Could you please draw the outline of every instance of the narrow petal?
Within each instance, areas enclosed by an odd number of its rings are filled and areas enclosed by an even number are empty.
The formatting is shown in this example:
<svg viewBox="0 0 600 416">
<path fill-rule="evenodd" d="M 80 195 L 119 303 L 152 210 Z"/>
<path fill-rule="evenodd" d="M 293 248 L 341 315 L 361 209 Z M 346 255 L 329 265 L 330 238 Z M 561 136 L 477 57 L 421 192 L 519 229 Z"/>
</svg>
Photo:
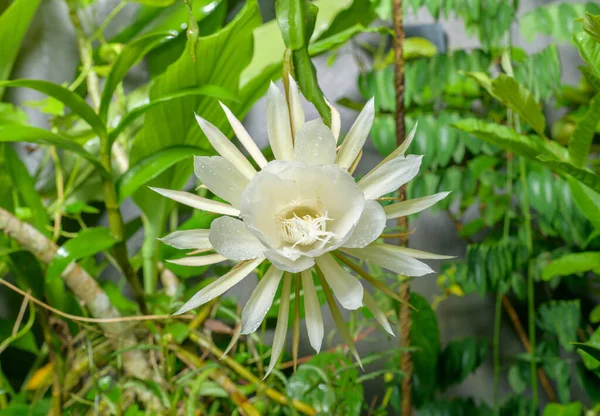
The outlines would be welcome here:
<svg viewBox="0 0 600 416">
<path fill-rule="evenodd" d="M 294 260 L 289 259 L 279 254 L 272 250 L 266 250 L 263 254 L 272 264 L 281 269 L 288 272 L 295 273 L 300 272 L 309 268 L 313 266 L 315 262 L 312 257 L 305 256 L 301 256 Z"/>
<path fill-rule="evenodd" d="M 290 74 L 289 76 L 289 98 L 291 122 L 293 136 L 295 137 L 298 132 L 305 122 L 305 116 L 301 101 L 301 95 L 297 84 Z"/>
<path fill-rule="evenodd" d="M 423 211 L 443 199 L 451 193 L 449 192 L 443 192 L 435 194 L 391 204 L 383 208 L 388 219 L 392 219 L 417 213 Z"/>
<path fill-rule="evenodd" d="M 289 317 L 289 310 L 291 286 L 291 274 L 286 273 L 284 280 L 280 301 L 278 317 L 273 340 L 270 362 L 266 373 L 264 379 L 272 372 L 278 360 L 284 346 L 287 334 L 288 321 Z"/>
<path fill-rule="evenodd" d="M 391 153 L 387 156 L 373 169 L 368 173 L 364 176 L 365 178 L 378 168 L 391 160 L 404 155 L 406 151 L 414 139 L 418 124 L 417 122 L 403 143 Z"/>
<path fill-rule="evenodd" d="M 209 229 L 193 229 L 191 230 L 186 230 L 176 231 L 162 238 L 159 238 L 160 241 L 175 248 L 182 249 L 195 249 L 200 250 L 209 249 L 213 248 L 209 241 Z"/>
<path fill-rule="evenodd" d="M 333 134 L 337 145 L 337 140 L 338 140 L 341 128 L 341 117 L 339 112 L 336 107 L 334 107 L 326 98 L 325 100 L 330 109 L 331 113 L 331 130 Z"/>
<path fill-rule="evenodd" d="M 228 107 L 226 107 L 223 103 L 219 102 L 224 111 L 229 122 L 237 138 L 260 168 L 264 167 L 268 162 L 256 144 L 242 124 L 235 116 Z"/>
<path fill-rule="evenodd" d="M 238 209 L 224 203 L 201 197 L 192 193 L 181 191 L 172 190 L 160 188 L 149 187 L 154 191 L 166 197 L 189 206 L 193 208 L 214 213 L 233 216 L 239 216 L 240 212 Z"/>
<path fill-rule="evenodd" d="M 255 332 L 262 322 L 271 306 L 281 279 L 283 275 L 283 271 L 278 269 L 272 265 L 267 272 L 257 285 L 246 304 L 241 314 L 242 324 L 241 334 L 249 334 Z"/>
<path fill-rule="evenodd" d="M 293 160 L 293 144 L 288 107 L 284 96 L 275 84 L 271 83 L 267 96 L 267 108 L 266 112 L 267 130 L 268 136 L 275 158 L 279 160 Z"/>
<path fill-rule="evenodd" d="M 170 263 L 183 266 L 194 266 L 198 267 L 201 266 L 205 266 L 222 262 L 229 259 L 219 254 L 208 254 L 210 255 L 194 256 L 184 257 L 179 259 L 167 260 Z"/>
<path fill-rule="evenodd" d="M 385 331 L 389 333 L 390 335 L 395 336 L 391 327 L 386 317 L 384 312 L 380 309 L 375 299 L 369 292 L 365 290 L 363 300 L 365 305 L 373 315 L 377 321 L 378 321 Z"/>
<path fill-rule="evenodd" d="M 223 359 L 235 345 L 239 339 L 241 334 L 241 326 L 237 325 L 235 329 L 231 339 L 230 342 L 220 358 L 221 359 Z"/>
<path fill-rule="evenodd" d="M 264 261 L 264 258 L 259 258 L 253 260 L 242 262 L 237 265 L 229 271 L 229 272 L 199 291 L 174 314 L 176 315 L 182 314 L 190 310 L 200 306 L 221 295 L 239 282 L 249 274 Z"/>
<path fill-rule="evenodd" d="M 348 133 L 343 142 L 337 156 L 336 162 L 341 168 L 348 169 L 353 163 L 363 146 L 367 138 L 373 123 L 374 115 L 374 100 L 372 97 L 366 104 Z"/>
<path fill-rule="evenodd" d="M 380 236 L 386 225 L 386 218 L 384 210 L 378 202 L 373 200 L 369 200 L 365 202 L 365 206 L 362 214 L 348 241 L 342 246 L 352 248 L 360 248 L 365 247 L 373 242 Z"/>
<path fill-rule="evenodd" d="M 196 115 L 196 119 L 200 127 L 215 150 L 222 156 L 229 161 L 245 176 L 250 179 L 256 174 L 256 170 L 239 150 L 218 128 L 200 116 Z"/>
<path fill-rule="evenodd" d="M 327 282 L 333 291 L 337 299 L 344 308 L 350 310 L 354 310 L 359 308 L 363 305 L 362 302 L 364 289 L 362 285 L 356 277 L 349 273 L 344 269 L 334 260 L 330 254 L 326 254 L 316 259 L 317 264 L 323 273 Z"/>
<path fill-rule="evenodd" d="M 428 265 L 420 261 L 399 252 L 388 250 L 384 247 L 386 244 L 374 243 L 364 248 L 358 249 L 343 248 L 342 251 L 354 257 L 364 260 L 371 261 L 391 271 L 407 276 L 420 276 L 434 272 Z"/>
<path fill-rule="evenodd" d="M 242 193 L 249 181 L 233 164 L 223 157 L 216 156 L 212 157 L 200 156 L 194 156 L 194 172 L 197 177 L 211 192 L 230 203 L 235 207 L 239 207 L 240 199 Z"/>
<path fill-rule="evenodd" d="M 247 260 L 257 258 L 263 256 L 264 247 L 256 237 L 249 232 L 242 221 L 234 218 L 224 216 L 216 219 L 212 222 L 209 236 L 209 240 L 216 252 L 232 260 Z"/>
<path fill-rule="evenodd" d="M 371 171 L 369 175 L 362 178 L 358 183 L 359 188 L 365 193 L 365 199 L 374 199 L 396 190 L 414 178 L 418 174 L 422 159 L 422 156 L 409 155 L 405 157 L 398 157 Z"/>
<path fill-rule="evenodd" d="M 330 165 L 334 163 L 336 155 L 336 141 L 330 129 L 325 125 L 321 119 L 317 119 L 306 122 L 296 133 L 294 145 L 294 160 L 313 164 Z"/>
<path fill-rule="evenodd" d="M 406 247 L 386 244 L 382 244 L 381 248 L 390 252 L 395 252 L 403 254 L 413 258 L 419 259 L 440 260 L 445 260 L 454 258 L 457 256 L 442 255 L 423 251 Z"/>
<path fill-rule="evenodd" d="M 302 280 L 302 286 L 304 294 L 305 318 L 307 332 L 311 346 L 312 346 L 318 354 L 320 351 L 324 334 L 324 328 L 321 310 L 321 306 L 315 289 L 311 270 L 305 270 L 301 272 Z"/>
</svg>

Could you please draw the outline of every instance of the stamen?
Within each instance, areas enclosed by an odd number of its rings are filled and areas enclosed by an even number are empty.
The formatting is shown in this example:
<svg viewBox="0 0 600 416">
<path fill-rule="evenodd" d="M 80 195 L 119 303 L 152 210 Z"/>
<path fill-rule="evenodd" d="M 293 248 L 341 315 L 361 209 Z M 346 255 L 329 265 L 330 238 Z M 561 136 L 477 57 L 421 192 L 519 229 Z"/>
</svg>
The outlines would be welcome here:
<svg viewBox="0 0 600 416">
<path fill-rule="evenodd" d="M 282 237 L 285 242 L 292 243 L 294 248 L 298 245 L 306 246 L 312 244 L 317 241 L 328 241 L 336 235 L 332 232 L 326 230 L 326 222 L 333 220 L 327 216 L 327 212 L 320 214 L 316 212 L 309 213 L 305 210 L 299 210 L 303 215 L 299 216 L 297 212 L 293 212 L 291 216 L 281 217 L 278 222 L 281 226 Z"/>
</svg>

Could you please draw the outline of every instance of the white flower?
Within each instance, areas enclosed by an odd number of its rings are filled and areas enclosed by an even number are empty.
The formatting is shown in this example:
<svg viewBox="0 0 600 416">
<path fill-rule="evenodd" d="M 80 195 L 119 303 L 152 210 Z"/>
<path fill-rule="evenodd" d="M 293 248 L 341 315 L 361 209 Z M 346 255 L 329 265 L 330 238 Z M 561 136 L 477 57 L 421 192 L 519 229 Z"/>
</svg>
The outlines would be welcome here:
<svg viewBox="0 0 600 416">
<path fill-rule="evenodd" d="M 344 308 L 352 310 L 367 306 L 387 332 L 392 333 L 389 323 L 373 298 L 357 278 L 342 267 L 331 253 L 342 254 L 373 262 L 391 271 L 408 276 L 421 276 L 433 270 L 417 258 L 436 259 L 449 258 L 402 247 L 375 242 L 385 228 L 387 220 L 422 211 L 445 197 L 447 192 L 381 207 L 377 199 L 399 188 L 417 175 L 422 156 L 404 155 L 414 135 L 414 129 L 403 145 L 359 181 L 355 181 L 349 171 L 357 163 L 374 119 L 374 102 L 370 99 L 336 152 L 340 126 L 339 112 L 332 107 L 331 129 L 319 119 L 305 122 L 297 85 L 290 77 L 289 108 L 285 97 L 273 83 L 267 94 L 267 123 L 269 140 L 276 160 L 268 162 L 242 125 L 227 107 L 221 104 L 236 136 L 260 169 L 256 169 L 225 135 L 209 122 L 197 115 L 198 124 L 220 156 L 195 158 L 195 174 L 209 190 L 230 204 L 221 203 L 186 192 L 154 188 L 159 194 L 195 208 L 224 215 L 214 220 L 209 230 L 177 231 L 163 238 L 163 242 L 180 249 L 213 250 L 217 253 L 175 260 L 177 264 L 196 266 L 218 263 L 229 259 L 241 262 L 229 272 L 194 295 L 177 313 L 183 313 L 199 306 L 222 294 L 247 276 L 265 260 L 272 264 L 253 292 L 242 313 L 241 335 L 252 333 L 259 327 L 271 305 L 280 282 L 284 280 L 271 360 L 267 374 L 272 370 L 282 350 L 287 330 L 292 275 L 301 280 L 305 304 L 307 332 L 312 346 L 319 352 L 324 332 L 320 306 L 313 281 L 312 268 L 316 268 L 324 280 L 318 279 L 324 291 L 333 295 Z M 329 305 L 338 313 L 333 301 Z"/>
</svg>

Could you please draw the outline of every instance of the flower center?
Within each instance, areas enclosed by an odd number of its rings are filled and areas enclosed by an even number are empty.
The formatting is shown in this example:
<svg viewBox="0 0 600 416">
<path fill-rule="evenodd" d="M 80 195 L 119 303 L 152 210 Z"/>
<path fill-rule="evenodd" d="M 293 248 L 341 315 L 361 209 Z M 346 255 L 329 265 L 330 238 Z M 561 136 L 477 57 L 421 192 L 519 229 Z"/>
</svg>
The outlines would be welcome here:
<svg viewBox="0 0 600 416">
<path fill-rule="evenodd" d="M 311 207 L 303 206 L 294 206 L 290 209 L 284 210 L 279 216 L 277 220 L 280 227 L 282 240 L 296 247 L 297 245 L 306 246 L 310 245 L 317 241 L 329 241 L 335 234 L 327 230 L 327 226 L 326 222 L 332 220 L 327 215 L 327 211 L 317 210 Z"/>
</svg>

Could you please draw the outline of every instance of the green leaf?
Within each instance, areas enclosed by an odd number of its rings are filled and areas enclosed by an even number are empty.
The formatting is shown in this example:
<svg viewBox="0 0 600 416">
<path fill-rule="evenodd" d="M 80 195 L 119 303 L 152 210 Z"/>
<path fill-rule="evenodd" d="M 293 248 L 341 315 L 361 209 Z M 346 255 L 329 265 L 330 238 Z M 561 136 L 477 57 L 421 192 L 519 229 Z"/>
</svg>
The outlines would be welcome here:
<svg viewBox="0 0 600 416">
<path fill-rule="evenodd" d="M 90 106 L 79 95 L 60 85 L 48 81 L 28 79 L 21 79 L 17 80 L 0 82 L 0 87 L 23 87 L 33 89 L 49 96 L 61 102 L 88 123 L 97 134 L 102 138 L 106 133 L 104 124 L 102 121 Z"/>
<path fill-rule="evenodd" d="M 584 32 L 578 32 L 572 36 L 581 56 L 596 77 L 600 77 L 600 43 L 596 42 L 591 36 Z"/>
<path fill-rule="evenodd" d="M 549 280 L 557 276 L 566 276 L 593 270 L 600 267 L 600 252 L 582 252 L 584 253 L 568 254 L 558 259 L 553 261 L 544 268 L 542 274 L 542 280 Z"/>
<path fill-rule="evenodd" d="M 0 16 L 0 39 L 2 39 L 0 47 L 0 81 L 7 80 L 9 77 L 21 46 L 30 24 L 42 0 L 15 0 Z M 0 100 L 4 92 L 4 88 L 0 87 Z"/>
<path fill-rule="evenodd" d="M 424 406 L 418 409 L 418 416 L 466 416 L 470 415 L 485 416 L 490 416 L 494 415 L 491 409 L 484 403 L 477 405 L 472 398 L 453 397 L 455 398 L 441 398 L 432 403 L 428 403 Z"/>
<path fill-rule="evenodd" d="M 596 230 L 600 230 L 600 194 L 596 192 L 580 182 L 572 178 L 568 178 L 568 184 L 574 199 L 578 207 L 584 215 L 592 224 Z"/>
<path fill-rule="evenodd" d="M 544 409 L 543 416 L 581 416 L 583 409 L 581 402 L 573 402 L 575 403 L 565 404 L 549 403 Z"/>
<path fill-rule="evenodd" d="M 580 343 L 578 342 L 572 343 L 579 351 L 581 356 L 584 358 L 584 363 L 588 369 L 595 369 L 600 367 L 600 342 L 598 342 L 598 336 L 597 336 L 592 339 L 586 343 Z"/>
<path fill-rule="evenodd" d="M 118 191 L 119 203 L 121 203 L 128 197 L 132 195 L 141 187 L 157 177 L 165 171 L 179 162 L 184 160 L 188 160 L 195 156 L 202 156 L 207 154 L 205 149 L 192 146 L 176 146 L 164 149 L 144 159 L 139 161 L 119 178 L 116 185 Z"/>
<path fill-rule="evenodd" d="M 526 58 L 514 63 L 514 75 L 516 80 L 530 90 L 537 99 L 542 100 L 548 100 L 556 93 L 560 86 L 561 71 L 560 64 L 560 59 L 556 45 L 549 45 L 540 52 L 526 56 Z M 544 71 L 539 71 L 540 67 L 544 68 Z M 513 60 L 515 55 L 513 53 Z"/>
<path fill-rule="evenodd" d="M 575 166 L 569 163 L 558 160 L 551 156 L 541 155 L 537 159 L 541 161 L 545 165 L 549 167 L 556 172 L 568 175 L 579 181 L 596 192 L 600 192 L 600 176 L 585 169 L 575 167 Z"/>
<path fill-rule="evenodd" d="M 186 89 L 155 99 L 148 103 L 132 109 L 124 116 L 117 127 L 109 133 L 109 143 L 114 142 L 127 126 L 150 110 L 158 106 L 168 104 L 175 100 L 191 96 L 203 96 L 217 98 L 221 100 L 239 101 L 236 96 L 227 90 L 221 87 L 210 85 L 206 85 L 198 88 L 192 88 Z"/>
<path fill-rule="evenodd" d="M 578 167 L 583 167 L 586 163 L 592 141 L 596 131 L 596 127 L 600 118 L 600 92 L 590 102 L 590 107 L 584 116 L 577 122 L 575 130 L 569 141 L 568 146 L 570 159 L 573 164 Z"/>
<path fill-rule="evenodd" d="M 551 301 L 542 304 L 539 309 L 537 323 L 540 328 L 553 334 L 557 335 L 562 346 L 568 351 L 573 351 L 573 346 L 571 343 L 577 339 L 577 330 L 580 324 L 581 315 L 579 299 L 569 301 Z"/>
<path fill-rule="evenodd" d="M 180 322 L 173 322 L 175 323 L 170 323 L 165 326 L 164 331 L 165 334 L 170 334 L 173 338 L 173 339 L 177 344 L 181 344 L 188 337 L 190 330 L 189 326 L 184 323 Z"/>
<path fill-rule="evenodd" d="M 468 375 L 472 373 L 482 364 L 486 357 L 488 352 L 488 344 L 486 340 L 469 337 L 461 340 L 454 340 L 450 341 L 441 354 L 439 358 L 439 384 L 442 391 L 453 385 L 457 384 L 466 379 Z"/>
<path fill-rule="evenodd" d="M 521 374 L 520 363 L 514 365 L 509 369 L 508 378 L 509 383 L 512 389 L 516 394 L 520 394 L 524 392 L 528 385 L 528 383 Z"/>
<path fill-rule="evenodd" d="M 600 15 L 593 15 L 587 12 L 583 21 L 583 30 L 589 34 L 593 39 L 600 43 Z"/>
<path fill-rule="evenodd" d="M 417 348 L 412 354 L 414 369 L 413 388 L 414 386 L 414 399 L 417 407 L 424 403 L 432 400 L 435 395 L 436 388 L 438 383 L 438 359 L 441 349 L 437 318 L 434 311 L 426 300 L 421 296 L 413 292 L 410 295 L 410 303 L 417 311 L 411 311 L 412 323 L 410 336 L 411 338 L 411 346 Z"/>
<path fill-rule="evenodd" d="M 29 331 L 24 334 L 10 343 L 10 347 L 19 349 L 37 355 L 39 352 L 35 337 L 32 331 Z M 11 337 L 13 329 L 15 322 L 11 320 L 0 319 L 0 340 L 4 341 L 10 337 Z M 23 322 L 21 325 L 25 324 Z M 2 414 L 0 411 L 0 415 Z"/>
<path fill-rule="evenodd" d="M 104 120 L 106 120 L 111 99 L 115 90 L 132 66 L 138 62 L 152 49 L 176 37 L 176 33 L 168 32 L 166 33 L 156 33 L 144 36 L 126 45 L 119 55 L 106 79 L 101 99 L 99 111 L 100 117 Z"/>
<path fill-rule="evenodd" d="M 492 89 L 493 95 L 499 99 L 505 105 L 519 115 L 521 119 L 529 124 L 540 136 L 544 137 L 545 118 L 539 105 L 530 91 L 520 84 L 514 78 L 501 73 L 497 78 L 492 81 Z"/>
<path fill-rule="evenodd" d="M 59 278 L 61 274 L 71 262 L 87 257 L 108 249 L 119 241 L 112 236 L 107 228 L 98 227 L 96 228 L 90 228 L 82 230 L 77 236 L 64 243 L 58 250 L 55 256 L 49 264 L 46 274 L 47 281 Z"/>
<path fill-rule="evenodd" d="M 570 4 L 566 2 L 558 2 L 533 9 L 533 10 L 524 14 L 520 19 L 520 30 L 523 37 L 528 41 L 534 40 L 537 34 L 549 35 L 560 42 L 565 42 L 569 41 L 576 27 L 575 19 L 581 16 L 587 11 L 591 13 L 600 13 L 600 6 L 595 2 L 585 2 L 574 4 Z"/>
<path fill-rule="evenodd" d="M 0 125 L 0 142 L 24 142 L 37 143 L 56 146 L 63 149 L 76 153 L 83 157 L 87 160 L 96 168 L 99 173 L 105 177 L 109 177 L 108 173 L 97 158 L 79 145 L 64 137 L 40 128 L 26 126 L 12 125 Z"/>
<path fill-rule="evenodd" d="M 158 7 L 166 7 L 172 5 L 177 0 L 126 0 L 128 1 L 138 3 L 149 6 Z"/>
<path fill-rule="evenodd" d="M 136 302 L 130 299 L 123 293 L 123 289 L 117 286 L 114 282 L 110 281 L 101 282 L 102 289 L 103 289 L 110 301 L 112 305 L 120 311 L 124 315 L 134 315 L 139 312 L 138 306 Z"/>
<path fill-rule="evenodd" d="M 293 50 L 306 49 L 314 31 L 318 7 L 307 0 L 277 0 L 275 4 L 276 16 L 277 22 L 281 32 L 282 37 L 287 48 Z"/>
<path fill-rule="evenodd" d="M 0 125 L 10 124 L 25 125 L 27 124 L 27 115 L 22 109 L 11 104 L 7 103 L 0 102 Z"/>
</svg>

